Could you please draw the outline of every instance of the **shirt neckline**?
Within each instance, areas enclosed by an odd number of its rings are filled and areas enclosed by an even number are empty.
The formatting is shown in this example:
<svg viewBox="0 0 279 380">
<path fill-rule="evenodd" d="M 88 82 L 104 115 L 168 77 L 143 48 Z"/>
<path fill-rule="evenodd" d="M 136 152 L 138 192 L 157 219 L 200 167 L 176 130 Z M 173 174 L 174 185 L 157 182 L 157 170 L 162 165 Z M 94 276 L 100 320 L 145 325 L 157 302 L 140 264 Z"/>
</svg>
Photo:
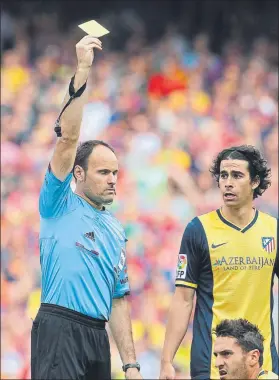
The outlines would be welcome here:
<svg viewBox="0 0 279 380">
<path fill-rule="evenodd" d="M 242 233 L 244 233 L 253 227 L 253 226 L 256 222 L 258 218 L 258 215 L 259 213 L 257 209 L 255 209 L 255 214 L 251 222 L 247 223 L 249 224 L 243 228 L 241 228 L 237 226 L 231 222 L 226 219 L 223 215 L 221 211 L 221 209 L 219 209 L 216 211 L 218 216 L 223 223 L 236 230 Z"/>
<path fill-rule="evenodd" d="M 83 202 L 86 202 L 84 203 L 90 207 L 90 209 L 91 209 L 96 212 L 99 213 L 103 214 L 107 211 L 104 205 L 102 210 L 101 210 L 95 207 L 87 201 L 81 196 L 79 194 L 75 193 L 75 195 L 79 197 Z"/>
</svg>

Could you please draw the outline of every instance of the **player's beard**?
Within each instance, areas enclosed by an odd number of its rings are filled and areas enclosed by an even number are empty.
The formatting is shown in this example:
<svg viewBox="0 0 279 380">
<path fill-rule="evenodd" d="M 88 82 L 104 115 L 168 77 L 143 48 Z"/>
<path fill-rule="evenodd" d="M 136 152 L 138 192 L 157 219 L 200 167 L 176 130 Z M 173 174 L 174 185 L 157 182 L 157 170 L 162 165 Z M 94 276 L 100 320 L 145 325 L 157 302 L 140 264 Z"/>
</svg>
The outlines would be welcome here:
<svg viewBox="0 0 279 380">
<path fill-rule="evenodd" d="M 235 379 L 233 380 L 240 379 L 247 379 L 249 378 L 248 373 L 246 362 L 246 358 L 243 358 L 243 360 L 237 366 L 234 371 L 233 371 L 229 374 L 229 378 L 227 379 Z"/>
</svg>

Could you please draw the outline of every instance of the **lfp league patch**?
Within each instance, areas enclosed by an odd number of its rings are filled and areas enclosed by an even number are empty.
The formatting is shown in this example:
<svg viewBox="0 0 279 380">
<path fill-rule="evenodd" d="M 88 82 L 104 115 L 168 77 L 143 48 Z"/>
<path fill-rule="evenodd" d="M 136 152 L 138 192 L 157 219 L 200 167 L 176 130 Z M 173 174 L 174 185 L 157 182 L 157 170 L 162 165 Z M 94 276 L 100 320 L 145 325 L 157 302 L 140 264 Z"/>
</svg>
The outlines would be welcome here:
<svg viewBox="0 0 279 380">
<path fill-rule="evenodd" d="M 180 279 L 186 279 L 186 275 L 187 261 L 187 256 L 184 254 L 179 254 L 178 257 L 177 274 L 177 278 Z"/>
<path fill-rule="evenodd" d="M 275 241 L 274 237 L 262 237 L 262 245 L 266 252 L 271 253 L 275 248 Z"/>
</svg>

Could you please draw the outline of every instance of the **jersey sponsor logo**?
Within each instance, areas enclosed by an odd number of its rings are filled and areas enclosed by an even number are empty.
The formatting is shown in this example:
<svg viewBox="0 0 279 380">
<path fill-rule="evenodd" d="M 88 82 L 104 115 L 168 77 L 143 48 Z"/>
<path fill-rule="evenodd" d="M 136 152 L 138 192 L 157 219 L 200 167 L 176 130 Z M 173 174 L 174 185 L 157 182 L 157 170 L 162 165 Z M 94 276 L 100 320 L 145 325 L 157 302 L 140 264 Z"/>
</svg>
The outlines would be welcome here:
<svg viewBox="0 0 279 380">
<path fill-rule="evenodd" d="M 218 244 L 216 244 L 212 243 L 211 248 L 214 249 L 215 249 L 228 243 L 226 242 Z"/>
<path fill-rule="evenodd" d="M 84 236 L 93 241 L 95 241 L 95 236 L 93 230 L 92 232 L 88 232 L 84 234 Z"/>
<path fill-rule="evenodd" d="M 274 237 L 262 237 L 262 246 L 265 250 L 266 252 L 271 253 L 275 248 L 275 241 Z"/>
<path fill-rule="evenodd" d="M 186 276 L 187 260 L 187 256 L 183 254 L 179 254 L 178 257 L 177 274 L 177 278 L 179 279 L 184 278 L 185 280 Z"/>
<path fill-rule="evenodd" d="M 223 257 L 216 259 L 216 260 L 213 264 L 213 269 L 216 270 L 223 269 L 224 271 L 233 270 L 260 270 L 264 267 L 266 266 L 273 267 L 275 263 L 275 259 L 273 259 L 265 257 L 247 257 L 233 256 L 227 257 L 223 256 Z"/>
</svg>

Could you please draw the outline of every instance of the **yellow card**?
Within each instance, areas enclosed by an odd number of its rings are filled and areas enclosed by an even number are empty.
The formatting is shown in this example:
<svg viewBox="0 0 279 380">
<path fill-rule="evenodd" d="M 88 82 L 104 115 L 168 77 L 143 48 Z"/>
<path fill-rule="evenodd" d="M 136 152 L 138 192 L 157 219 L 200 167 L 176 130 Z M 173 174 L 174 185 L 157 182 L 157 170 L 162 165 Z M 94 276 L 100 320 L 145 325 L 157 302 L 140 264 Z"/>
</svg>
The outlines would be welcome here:
<svg viewBox="0 0 279 380">
<path fill-rule="evenodd" d="M 109 33 L 109 31 L 97 22 L 94 20 L 90 20 L 92 21 L 89 21 L 79 25 L 78 26 L 89 35 L 97 38 L 101 37 Z"/>
</svg>

